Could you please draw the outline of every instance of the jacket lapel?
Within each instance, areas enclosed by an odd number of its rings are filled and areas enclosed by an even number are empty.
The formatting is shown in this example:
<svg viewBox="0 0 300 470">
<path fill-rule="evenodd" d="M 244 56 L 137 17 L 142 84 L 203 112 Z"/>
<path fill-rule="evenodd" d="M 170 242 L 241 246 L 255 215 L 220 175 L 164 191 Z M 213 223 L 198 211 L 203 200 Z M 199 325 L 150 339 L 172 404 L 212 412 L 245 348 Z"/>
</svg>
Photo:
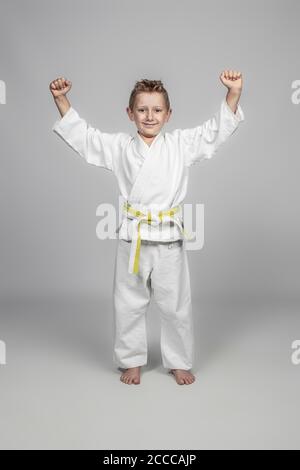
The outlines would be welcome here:
<svg viewBox="0 0 300 470">
<path fill-rule="evenodd" d="M 132 202 L 139 203 L 142 197 L 142 195 L 147 189 L 151 176 L 155 173 L 159 171 L 159 160 L 161 156 L 161 148 L 164 141 L 164 134 L 161 132 L 154 138 L 150 146 L 145 142 L 136 130 L 135 138 L 135 144 L 137 151 L 141 156 L 143 158 L 143 162 L 138 174 L 132 187 L 128 200 L 131 204 Z"/>
<path fill-rule="evenodd" d="M 159 133 L 153 140 L 150 146 L 145 142 L 137 130 L 134 139 L 135 139 L 135 143 L 137 150 L 143 158 L 146 158 L 153 153 L 154 150 L 157 145 L 158 141 L 162 139 L 162 132 Z"/>
</svg>

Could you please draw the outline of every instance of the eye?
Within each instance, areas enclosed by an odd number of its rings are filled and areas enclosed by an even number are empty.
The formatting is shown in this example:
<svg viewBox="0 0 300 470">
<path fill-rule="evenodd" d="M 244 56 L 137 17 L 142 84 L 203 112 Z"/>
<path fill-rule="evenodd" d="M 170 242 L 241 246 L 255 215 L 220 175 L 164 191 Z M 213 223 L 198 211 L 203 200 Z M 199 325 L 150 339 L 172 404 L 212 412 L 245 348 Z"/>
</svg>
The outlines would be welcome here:
<svg viewBox="0 0 300 470">
<path fill-rule="evenodd" d="M 162 110 L 160 109 L 156 109 L 156 112 L 162 112 Z M 144 112 L 144 109 L 138 109 L 139 112 Z"/>
</svg>

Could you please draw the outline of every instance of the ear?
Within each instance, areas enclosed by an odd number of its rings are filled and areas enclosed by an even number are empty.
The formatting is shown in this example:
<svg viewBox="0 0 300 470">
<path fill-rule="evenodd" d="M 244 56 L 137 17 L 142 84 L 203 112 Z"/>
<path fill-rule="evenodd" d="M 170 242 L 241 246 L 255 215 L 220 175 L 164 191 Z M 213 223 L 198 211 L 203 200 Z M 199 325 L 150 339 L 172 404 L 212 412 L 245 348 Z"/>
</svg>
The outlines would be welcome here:
<svg viewBox="0 0 300 470">
<path fill-rule="evenodd" d="M 170 118 L 172 113 L 172 109 L 170 107 L 170 110 L 169 110 L 167 115 L 166 122 L 168 122 Z"/>
<path fill-rule="evenodd" d="M 128 108 L 127 106 L 126 111 L 128 115 L 130 120 L 133 120 L 133 114 L 129 107 Z"/>
</svg>

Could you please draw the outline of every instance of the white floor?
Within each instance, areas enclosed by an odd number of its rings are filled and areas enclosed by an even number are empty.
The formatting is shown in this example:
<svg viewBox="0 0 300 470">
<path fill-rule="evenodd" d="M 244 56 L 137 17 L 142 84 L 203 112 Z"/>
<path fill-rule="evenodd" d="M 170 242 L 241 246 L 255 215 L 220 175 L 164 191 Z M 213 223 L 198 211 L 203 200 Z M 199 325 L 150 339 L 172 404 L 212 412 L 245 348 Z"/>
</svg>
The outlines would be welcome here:
<svg viewBox="0 0 300 470">
<path fill-rule="evenodd" d="M 0 365 L 0 449 L 232 449 L 300 449 L 300 425 L 300 366 L 291 364 L 292 341 L 300 338 L 299 302 L 258 300 L 193 299 L 197 349 L 197 363 L 193 369 L 197 379 L 194 384 L 179 386 L 161 365 L 159 342 L 159 316 L 155 305 L 151 304 L 148 315 L 149 362 L 142 372 L 141 385 L 126 385 L 119 380 L 120 373 L 112 362 L 112 308 L 110 300 L 92 299 L 51 299 L 7 302 L 2 304 L 0 316 L 0 340 L 5 341 L 7 354 L 6 365 Z"/>
</svg>

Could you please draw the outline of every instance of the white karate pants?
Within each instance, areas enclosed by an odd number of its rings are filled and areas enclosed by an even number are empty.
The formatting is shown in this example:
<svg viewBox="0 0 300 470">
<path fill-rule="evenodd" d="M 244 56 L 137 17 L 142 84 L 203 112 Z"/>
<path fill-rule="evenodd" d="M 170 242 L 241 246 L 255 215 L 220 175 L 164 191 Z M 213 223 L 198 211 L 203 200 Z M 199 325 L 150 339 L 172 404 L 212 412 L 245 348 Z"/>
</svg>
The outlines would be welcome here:
<svg viewBox="0 0 300 470">
<path fill-rule="evenodd" d="M 146 311 L 152 294 L 160 312 L 161 335 L 160 342 L 163 366 L 167 368 L 188 370 L 192 368 L 194 357 L 194 329 L 191 298 L 190 279 L 187 254 L 184 241 L 166 242 L 151 242 L 142 240 L 140 249 L 139 274 L 132 274 L 128 272 L 128 268 L 131 242 L 118 238 L 114 272 L 113 293 L 114 317 L 114 341 L 113 362 L 121 368 L 127 368 L 147 365 Z"/>
</svg>

